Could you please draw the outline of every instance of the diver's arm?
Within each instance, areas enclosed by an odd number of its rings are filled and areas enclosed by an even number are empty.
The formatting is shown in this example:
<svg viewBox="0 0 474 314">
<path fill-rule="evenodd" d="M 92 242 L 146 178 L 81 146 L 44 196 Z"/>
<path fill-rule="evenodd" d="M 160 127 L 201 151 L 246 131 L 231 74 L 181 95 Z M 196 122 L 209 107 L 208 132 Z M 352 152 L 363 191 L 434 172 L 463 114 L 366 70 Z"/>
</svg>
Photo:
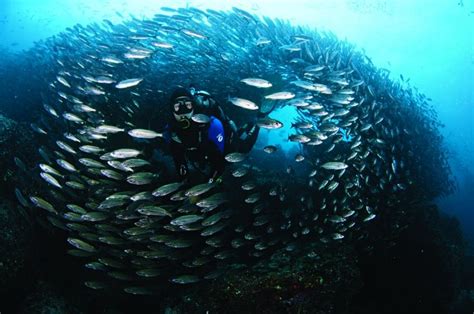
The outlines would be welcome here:
<svg viewBox="0 0 474 314">
<path fill-rule="evenodd" d="M 231 129 L 232 132 L 236 133 L 237 131 L 237 127 L 233 120 L 230 119 L 224 112 L 224 111 L 218 102 L 211 98 L 214 113 L 216 118 L 217 118 L 224 124 L 228 125 Z"/>
<path fill-rule="evenodd" d="M 228 121 L 229 120 L 228 116 L 226 116 L 221 106 L 216 102 L 214 106 L 214 110 L 217 118 L 222 122 L 224 123 Z"/>
</svg>

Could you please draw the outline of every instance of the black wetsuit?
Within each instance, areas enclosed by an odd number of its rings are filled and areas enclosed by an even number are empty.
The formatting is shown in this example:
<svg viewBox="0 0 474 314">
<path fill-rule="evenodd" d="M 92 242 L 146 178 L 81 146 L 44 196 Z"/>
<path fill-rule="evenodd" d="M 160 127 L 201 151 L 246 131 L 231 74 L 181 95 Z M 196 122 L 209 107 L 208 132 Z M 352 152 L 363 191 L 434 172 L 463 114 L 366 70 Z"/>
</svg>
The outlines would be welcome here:
<svg viewBox="0 0 474 314">
<path fill-rule="evenodd" d="M 225 163 L 224 156 L 224 139 L 225 135 L 222 127 L 222 123 L 216 117 L 211 117 L 211 122 L 207 124 L 198 124 L 190 120 L 189 127 L 183 128 L 176 122 L 169 125 L 166 137 L 170 145 L 170 149 L 178 174 L 183 178 L 187 176 L 189 172 L 188 161 L 193 162 L 196 169 L 203 169 L 207 164 L 209 167 L 209 172 L 207 176 L 215 178 L 223 172 Z"/>
</svg>

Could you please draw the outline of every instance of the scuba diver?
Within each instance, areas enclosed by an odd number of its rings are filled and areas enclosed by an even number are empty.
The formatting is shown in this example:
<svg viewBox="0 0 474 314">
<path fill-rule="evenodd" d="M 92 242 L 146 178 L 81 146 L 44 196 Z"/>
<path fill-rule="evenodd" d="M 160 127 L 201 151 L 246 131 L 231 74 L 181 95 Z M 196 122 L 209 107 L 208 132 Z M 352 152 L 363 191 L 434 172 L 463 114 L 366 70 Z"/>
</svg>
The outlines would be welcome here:
<svg viewBox="0 0 474 314">
<path fill-rule="evenodd" d="M 170 149 L 178 175 L 185 181 L 188 177 L 189 171 L 188 162 L 196 169 L 209 178 L 207 182 L 212 183 L 218 179 L 224 170 L 225 166 L 225 155 L 232 152 L 248 153 L 256 142 L 260 128 L 254 124 L 250 124 L 238 130 L 234 122 L 227 117 L 217 102 L 206 91 L 196 91 L 193 87 L 187 89 L 180 87 L 174 90 L 170 98 L 169 104 L 173 117 L 166 128 L 165 137 Z M 207 166 L 209 171 L 204 170 Z"/>
</svg>

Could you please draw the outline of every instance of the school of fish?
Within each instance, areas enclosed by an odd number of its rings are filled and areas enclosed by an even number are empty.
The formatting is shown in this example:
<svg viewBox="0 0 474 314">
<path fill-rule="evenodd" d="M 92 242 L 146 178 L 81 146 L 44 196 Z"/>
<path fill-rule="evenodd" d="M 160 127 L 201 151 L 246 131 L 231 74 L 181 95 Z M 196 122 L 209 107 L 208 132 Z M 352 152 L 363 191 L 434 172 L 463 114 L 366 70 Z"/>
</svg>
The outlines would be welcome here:
<svg viewBox="0 0 474 314">
<path fill-rule="evenodd" d="M 80 258 L 93 275 L 84 284 L 93 289 L 115 289 L 132 294 L 152 294 L 166 286 L 192 284 L 221 276 L 230 265 L 250 266 L 281 248 L 291 252 L 310 242 L 319 242 L 321 247 L 363 239 L 368 226 L 396 208 L 442 193 L 441 188 L 424 182 L 433 165 L 445 166 L 445 162 L 429 152 L 437 125 L 427 98 L 406 84 L 389 78 L 389 72 L 375 67 L 370 60 L 353 45 L 330 34 L 251 14 L 236 8 L 227 12 L 191 8 L 181 9 L 161 8 L 163 12 L 148 20 L 135 19 L 115 25 L 110 22 L 74 27 L 33 47 L 43 65 L 44 86 L 41 118 L 31 126 L 44 140 L 38 147 L 40 161 L 32 177 L 45 189 L 34 191 L 25 185 L 15 190 L 20 203 L 68 234 L 69 253 Z M 238 123 L 251 119 L 260 107 L 295 107 L 291 130 L 282 141 L 298 144 L 299 154 L 282 160 L 279 144 L 271 141 L 263 148 L 246 155 L 235 152 L 225 155 L 226 167 L 221 182 L 189 184 L 179 181 L 164 150 L 163 129 L 167 122 L 168 98 L 174 87 L 192 83 L 209 92 Z M 270 115 L 256 121 L 262 132 L 280 132 L 284 123 Z M 208 117 L 197 114 L 193 120 L 206 124 Z M 157 113 L 151 122 L 143 112 Z"/>
</svg>

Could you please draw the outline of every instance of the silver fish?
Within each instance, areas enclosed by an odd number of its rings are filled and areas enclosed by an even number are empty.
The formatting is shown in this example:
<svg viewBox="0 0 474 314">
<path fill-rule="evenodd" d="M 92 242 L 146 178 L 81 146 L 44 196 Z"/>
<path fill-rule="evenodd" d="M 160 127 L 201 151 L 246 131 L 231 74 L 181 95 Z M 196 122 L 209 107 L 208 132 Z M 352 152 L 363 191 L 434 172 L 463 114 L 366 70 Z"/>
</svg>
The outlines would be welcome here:
<svg viewBox="0 0 474 314">
<path fill-rule="evenodd" d="M 150 172 L 139 172 L 128 176 L 126 179 L 127 182 L 134 185 L 143 185 L 151 183 L 158 175 Z"/>
<path fill-rule="evenodd" d="M 281 91 L 283 92 L 278 92 L 268 95 L 267 94 L 264 98 L 266 99 L 275 100 L 287 100 L 291 99 L 295 97 L 295 94 L 291 92 Z"/>
<path fill-rule="evenodd" d="M 210 117 L 204 114 L 201 114 L 197 113 L 199 114 L 194 114 L 191 118 L 194 122 L 198 123 L 205 124 L 210 122 Z"/>
<path fill-rule="evenodd" d="M 160 197 L 168 195 L 177 191 L 183 184 L 182 182 L 176 182 L 172 183 L 166 184 L 160 187 L 153 191 L 153 196 Z"/>
<path fill-rule="evenodd" d="M 230 102 L 236 106 L 246 109 L 251 110 L 258 110 L 259 108 L 255 103 L 249 100 L 241 98 L 235 97 L 229 97 L 228 100 Z"/>
<path fill-rule="evenodd" d="M 133 137 L 138 138 L 147 139 L 151 139 L 159 137 L 163 137 L 163 135 L 162 133 L 158 133 L 154 131 L 145 129 L 133 129 L 129 131 L 128 130 L 128 134 Z"/>
<path fill-rule="evenodd" d="M 269 82 L 269 81 L 259 78 L 246 78 L 239 81 L 248 85 L 259 88 L 268 88 L 272 87 L 272 83 Z"/>
<path fill-rule="evenodd" d="M 347 168 L 348 166 L 348 165 L 342 162 L 338 162 L 335 161 L 331 162 L 327 162 L 320 166 L 322 167 L 322 168 L 330 170 L 342 170 Z"/>
<path fill-rule="evenodd" d="M 54 186 L 59 187 L 57 188 L 62 188 L 61 184 L 52 176 L 48 173 L 42 172 L 40 174 L 41 178 L 42 178 L 47 182 Z"/>
<path fill-rule="evenodd" d="M 94 132 L 101 134 L 109 134 L 109 133 L 113 134 L 121 132 L 125 131 L 123 130 L 125 129 L 109 125 L 101 125 L 93 129 L 93 133 Z"/>
<path fill-rule="evenodd" d="M 278 129 L 283 127 L 283 123 L 275 119 L 273 119 L 268 117 L 264 117 L 266 118 L 262 118 L 258 119 L 256 124 L 260 127 L 267 129 Z"/>
<path fill-rule="evenodd" d="M 233 152 L 228 154 L 224 157 L 226 161 L 233 163 L 235 163 L 243 161 L 245 159 L 246 155 L 238 152 Z"/>
<path fill-rule="evenodd" d="M 124 148 L 122 149 L 118 149 L 110 153 L 111 157 L 119 159 L 133 158 L 143 153 L 142 152 L 135 149 L 128 148 Z"/>
<path fill-rule="evenodd" d="M 134 79 L 129 79 L 123 80 L 116 84 L 115 87 L 118 89 L 123 89 L 133 87 L 137 85 L 144 80 L 142 79 L 144 78 L 132 78 Z"/>
<path fill-rule="evenodd" d="M 77 172 L 77 170 L 74 165 L 63 159 L 57 159 L 56 161 L 58 165 L 67 170 L 71 172 Z"/>
</svg>

